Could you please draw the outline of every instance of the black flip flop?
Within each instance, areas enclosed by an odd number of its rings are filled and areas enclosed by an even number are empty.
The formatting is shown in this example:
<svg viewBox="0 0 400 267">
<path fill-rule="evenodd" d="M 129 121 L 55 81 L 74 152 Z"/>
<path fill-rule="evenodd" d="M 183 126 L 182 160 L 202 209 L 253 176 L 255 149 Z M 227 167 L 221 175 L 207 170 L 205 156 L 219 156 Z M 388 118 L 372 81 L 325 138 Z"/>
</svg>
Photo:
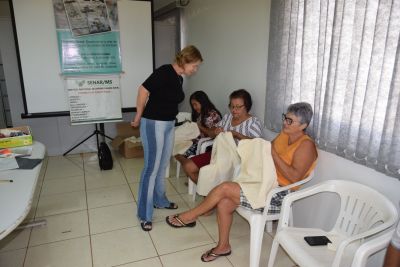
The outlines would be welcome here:
<svg viewBox="0 0 400 267">
<path fill-rule="evenodd" d="M 169 218 L 171 217 L 169 216 L 167 216 L 166 219 L 167 224 L 171 226 L 171 227 L 178 228 L 188 227 L 192 227 L 196 226 L 196 221 L 189 223 L 185 223 L 179 218 L 179 214 L 175 214 L 177 215 L 173 215 L 171 218 L 175 219 L 180 225 L 176 225 L 171 222 Z"/>
<path fill-rule="evenodd" d="M 170 202 L 169 206 L 165 207 L 158 207 L 154 205 L 153 207 L 157 209 L 169 209 L 171 210 L 178 209 L 178 205 L 176 203 L 172 202 Z"/>
<path fill-rule="evenodd" d="M 146 221 L 142 221 L 140 224 L 143 231 L 151 231 L 152 229 L 152 222 Z"/>
<path fill-rule="evenodd" d="M 213 261 L 222 256 L 229 256 L 231 254 L 231 250 L 225 253 L 222 253 L 218 254 L 213 252 L 213 250 L 216 248 L 212 248 L 201 256 L 201 261 L 205 262 L 209 262 Z M 213 257 L 213 259 L 207 261 L 207 260 L 204 259 L 209 257 Z"/>
</svg>

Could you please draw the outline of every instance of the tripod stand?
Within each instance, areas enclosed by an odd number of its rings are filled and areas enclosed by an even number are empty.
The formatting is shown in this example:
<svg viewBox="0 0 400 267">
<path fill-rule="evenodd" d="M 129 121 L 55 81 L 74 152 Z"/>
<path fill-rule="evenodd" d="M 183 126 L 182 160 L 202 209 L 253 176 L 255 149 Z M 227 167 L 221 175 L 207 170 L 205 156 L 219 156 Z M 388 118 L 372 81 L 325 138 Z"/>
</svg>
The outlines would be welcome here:
<svg viewBox="0 0 400 267">
<path fill-rule="evenodd" d="M 98 148 L 99 150 L 99 135 L 102 136 L 102 140 L 103 142 L 105 141 L 105 137 L 111 140 L 113 140 L 114 139 L 106 135 L 105 134 L 104 127 L 104 123 L 101 123 L 97 124 L 96 122 L 94 132 L 76 145 L 63 154 L 63 156 L 65 156 L 70 152 L 83 143 L 95 135 L 96 137 L 97 150 Z M 100 127 L 100 130 L 97 128 Z"/>
</svg>

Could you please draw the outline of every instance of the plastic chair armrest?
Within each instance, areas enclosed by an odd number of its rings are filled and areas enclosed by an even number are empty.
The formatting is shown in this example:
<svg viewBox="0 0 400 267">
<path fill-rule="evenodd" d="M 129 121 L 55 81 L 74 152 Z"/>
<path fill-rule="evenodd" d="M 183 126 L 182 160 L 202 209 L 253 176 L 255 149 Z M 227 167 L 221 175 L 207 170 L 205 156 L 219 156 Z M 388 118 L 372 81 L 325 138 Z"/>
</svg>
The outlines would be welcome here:
<svg viewBox="0 0 400 267">
<path fill-rule="evenodd" d="M 205 137 L 198 140 L 198 144 L 196 154 L 197 155 L 201 154 L 206 152 L 206 148 L 211 145 L 213 144 L 214 139 L 213 139 L 209 137 Z"/>
<path fill-rule="evenodd" d="M 358 267 L 365 266 L 369 256 L 387 247 L 389 244 L 394 233 L 395 229 L 391 229 L 393 230 L 388 231 L 376 238 L 369 240 L 365 242 L 356 250 L 353 261 L 351 266 L 354 267 Z"/>
<path fill-rule="evenodd" d="M 281 187 L 279 186 L 271 190 L 268 194 L 266 199 L 265 206 L 263 214 L 265 216 L 267 216 L 272 197 L 277 193 L 284 191 L 289 190 L 292 188 L 302 185 L 306 183 L 312 179 L 314 175 L 313 171 L 309 176 L 301 180 L 294 183 L 290 184 L 286 186 Z"/>
</svg>

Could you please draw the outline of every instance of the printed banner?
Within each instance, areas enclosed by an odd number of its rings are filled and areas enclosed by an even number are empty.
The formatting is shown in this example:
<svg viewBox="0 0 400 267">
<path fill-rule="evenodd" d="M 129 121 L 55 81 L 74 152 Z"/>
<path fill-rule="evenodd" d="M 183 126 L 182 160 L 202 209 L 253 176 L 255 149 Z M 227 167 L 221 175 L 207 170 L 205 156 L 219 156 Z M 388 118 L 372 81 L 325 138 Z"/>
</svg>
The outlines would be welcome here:
<svg viewBox="0 0 400 267">
<path fill-rule="evenodd" d="M 61 70 L 62 74 L 67 75 L 76 75 L 120 73 L 122 69 L 120 51 L 120 37 L 117 10 L 117 0 L 53 0 L 53 7 L 55 15 Z"/>
<path fill-rule="evenodd" d="M 84 78 L 74 77 L 66 77 L 66 88 L 68 92 L 70 111 L 71 125 L 98 123 L 110 122 L 115 121 L 122 121 L 121 100 L 120 82 L 118 76 L 100 76 L 95 77 Z"/>
</svg>

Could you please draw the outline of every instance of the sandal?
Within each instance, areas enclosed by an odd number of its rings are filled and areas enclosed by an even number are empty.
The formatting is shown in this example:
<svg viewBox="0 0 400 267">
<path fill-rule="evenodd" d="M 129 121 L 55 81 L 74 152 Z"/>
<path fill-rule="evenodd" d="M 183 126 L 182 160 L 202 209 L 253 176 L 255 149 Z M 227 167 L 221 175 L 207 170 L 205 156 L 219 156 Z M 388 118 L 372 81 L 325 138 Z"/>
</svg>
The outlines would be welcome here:
<svg viewBox="0 0 400 267">
<path fill-rule="evenodd" d="M 142 221 L 140 224 L 143 231 L 151 231 L 152 229 L 152 222 L 146 221 Z"/>
<path fill-rule="evenodd" d="M 171 226 L 172 227 L 177 228 L 188 227 L 192 227 L 196 226 L 196 221 L 189 223 L 185 223 L 179 218 L 179 214 L 177 214 L 172 216 L 167 216 L 166 219 L 167 224 Z M 171 218 L 176 220 L 179 224 L 179 225 L 174 224 L 171 220 L 170 221 Z"/>
<path fill-rule="evenodd" d="M 204 262 L 209 262 L 213 261 L 222 256 L 227 256 L 231 254 L 231 250 L 230 250 L 227 252 L 218 254 L 213 252 L 213 250 L 216 248 L 212 248 L 201 256 L 201 260 Z M 209 257 L 213 257 L 212 259 L 208 260 L 205 259 Z"/>
<path fill-rule="evenodd" d="M 154 205 L 153 207 L 157 209 L 172 209 L 170 210 L 178 209 L 178 205 L 176 203 L 172 202 L 170 202 L 169 206 L 165 207 L 158 207 Z"/>
</svg>

